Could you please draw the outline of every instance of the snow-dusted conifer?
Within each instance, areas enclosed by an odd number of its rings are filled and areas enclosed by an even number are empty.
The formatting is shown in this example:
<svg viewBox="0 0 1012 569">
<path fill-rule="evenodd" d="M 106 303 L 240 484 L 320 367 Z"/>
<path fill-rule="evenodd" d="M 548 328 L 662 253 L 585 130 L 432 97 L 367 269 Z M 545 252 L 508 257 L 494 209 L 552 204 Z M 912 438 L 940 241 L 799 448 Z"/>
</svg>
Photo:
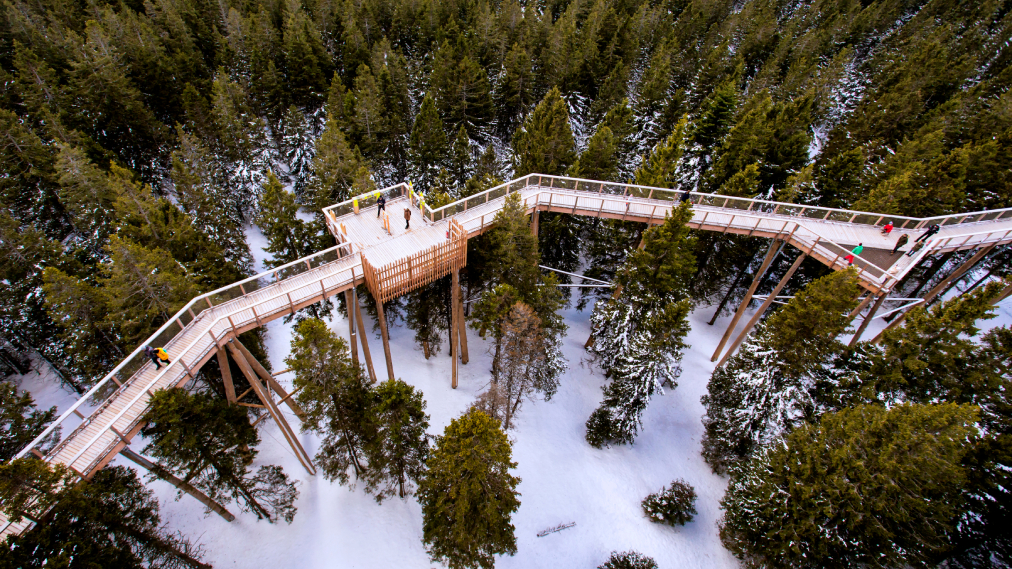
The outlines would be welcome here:
<svg viewBox="0 0 1012 569">
<path fill-rule="evenodd" d="M 598 567 L 598 569 L 657 569 L 658 566 L 654 559 L 634 551 L 626 552 L 612 552 L 607 562 Z"/>
<path fill-rule="evenodd" d="M 287 176 L 297 196 L 302 196 L 311 174 L 311 165 L 315 155 L 316 137 L 314 131 L 315 118 L 308 116 L 295 105 L 290 105 L 281 118 L 278 149 L 281 160 L 287 168 Z"/>
<path fill-rule="evenodd" d="M 693 519 L 696 513 L 695 504 L 697 495 L 693 487 L 683 480 L 676 480 L 659 492 L 649 495 L 642 501 L 641 505 L 646 515 L 651 521 L 671 525 L 684 525 Z"/>
<path fill-rule="evenodd" d="M 706 409 L 703 456 L 715 471 L 721 474 L 733 463 L 751 454 L 755 448 L 778 439 L 813 415 L 815 410 L 815 372 L 845 347 L 836 338 L 846 330 L 848 313 L 856 306 L 858 287 L 855 268 L 830 274 L 810 284 L 784 307 L 759 326 L 725 365 L 714 370 L 702 401 Z"/>
</svg>

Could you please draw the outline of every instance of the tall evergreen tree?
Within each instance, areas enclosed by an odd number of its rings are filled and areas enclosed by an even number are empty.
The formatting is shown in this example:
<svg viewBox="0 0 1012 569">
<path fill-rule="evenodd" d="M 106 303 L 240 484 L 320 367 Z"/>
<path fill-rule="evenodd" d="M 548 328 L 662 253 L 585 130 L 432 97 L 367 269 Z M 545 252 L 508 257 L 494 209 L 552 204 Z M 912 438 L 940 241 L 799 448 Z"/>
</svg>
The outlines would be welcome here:
<svg viewBox="0 0 1012 569">
<path fill-rule="evenodd" d="M 928 563 L 946 547 L 960 501 L 960 489 L 966 481 L 966 470 L 960 463 L 967 450 L 965 440 L 975 434 L 977 414 L 973 407 L 946 403 L 933 405 L 900 405 L 889 410 L 871 404 L 824 415 L 818 424 L 803 426 L 788 436 L 785 443 L 767 446 L 750 461 L 733 472 L 730 486 L 721 503 L 726 513 L 720 533 L 723 543 L 750 566 L 803 567 L 854 566 L 892 567 Z"/>
<path fill-rule="evenodd" d="M 347 343 L 330 330 L 321 320 L 311 318 L 303 321 L 298 325 L 292 340 L 292 354 L 284 361 L 295 372 L 296 398 L 306 412 L 306 417 L 303 422 L 303 430 L 318 433 L 324 440 L 315 458 L 326 478 L 344 484 L 349 484 L 348 469 L 353 469 L 356 479 L 364 478 L 368 467 L 366 459 L 369 445 L 374 444 L 377 426 L 372 415 L 372 389 L 362 367 L 352 364 Z"/>
<path fill-rule="evenodd" d="M 587 149 L 580 154 L 576 162 L 568 169 L 567 174 L 574 177 L 596 180 L 613 181 L 618 173 L 617 148 L 615 137 L 608 126 L 602 125 L 589 140 Z"/>
<path fill-rule="evenodd" d="M 200 561 L 201 548 L 180 535 L 169 534 L 161 526 L 158 503 L 132 470 L 121 466 L 101 469 L 88 481 L 81 481 L 77 475 L 61 465 L 52 470 L 42 461 L 29 457 L 0 465 L 0 493 L 4 498 L 4 512 L 10 520 L 33 519 L 37 523 L 21 535 L 9 535 L 5 541 L 5 554 L 0 559 L 0 568 L 37 568 L 58 566 L 72 568 L 101 566 L 130 568 L 161 567 L 171 569 L 211 567 Z"/>
<path fill-rule="evenodd" d="M 203 394 L 190 394 L 180 388 L 157 391 L 150 401 L 151 406 L 145 417 L 147 423 L 141 433 L 150 441 L 144 450 L 177 476 L 185 480 L 217 502 L 233 501 L 244 511 L 251 511 L 260 519 L 265 519 L 272 523 L 281 519 L 291 524 L 296 512 L 295 502 L 298 497 L 297 483 L 291 481 L 279 465 L 262 465 L 253 474 L 250 465 L 257 453 L 255 449 L 261 438 L 250 424 L 243 408 Z"/>
<path fill-rule="evenodd" d="M 525 49 L 515 42 L 504 58 L 502 71 L 497 81 L 494 94 L 496 113 L 496 130 L 500 138 L 506 139 L 513 133 L 536 100 L 535 95 L 535 81 L 531 58 Z"/>
<path fill-rule="evenodd" d="M 375 495 L 378 502 L 396 493 L 401 499 L 412 493 L 412 486 L 420 481 L 424 473 L 425 462 L 428 454 L 428 440 L 425 432 L 428 425 L 428 416 L 424 411 L 426 405 L 421 392 L 401 380 L 388 380 L 378 385 L 375 390 L 371 413 L 376 426 L 376 435 L 367 448 L 369 466 L 366 472 L 367 490 Z"/>
<path fill-rule="evenodd" d="M 316 152 L 311 165 L 312 173 L 307 184 L 306 191 L 301 201 L 319 215 L 322 209 L 349 199 L 354 195 L 371 192 L 376 187 L 369 175 L 365 160 L 357 148 L 353 148 L 340 128 L 340 124 L 335 115 L 329 114 L 323 133 L 316 145 Z"/>
<path fill-rule="evenodd" d="M 487 569 L 494 567 L 494 555 L 516 553 L 516 539 L 510 517 L 521 506 L 516 488 L 520 480 L 508 472 L 517 465 L 511 461 L 511 446 L 505 434 L 492 418 L 480 411 L 473 409 L 452 421 L 437 440 L 435 447 L 426 463 L 428 470 L 419 486 L 418 495 L 423 514 L 423 540 L 432 561 L 446 563 L 453 568 L 476 567 Z"/>
<path fill-rule="evenodd" d="M 845 348 L 837 338 L 848 326 L 848 314 L 857 304 L 858 287 L 856 269 L 847 269 L 826 276 L 810 284 L 757 328 L 728 361 L 714 371 L 708 384 L 708 394 L 701 399 L 707 412 L 703 420 L 706 432 L 703 442 L 703 455 L 715 472 L 722 473 L 731 465 L 753 453 L 756 449 L 783 437 L 792 429 L 815 416 L 815 385 L 819 368 Z"/>
<path fill-rule="evenodd" d="M 523 176 L 530 173 L 554 175 L 562 174 L 576 159 L 575 143 L 571 129 L 568 110 L 559 90 L 556 86 L 550 90 L 513 136 L 512 144 L 515 155 L 515 176 Z"/>
<path fill-rule="evenodd" d="M 57 409 L 55 406 L 43 411 L 37 409 L 31 394 L 26 391 L 19 394 L 17 388 L 11 383 L 0 384 L 0 460 L 9 461 L 45 430 L 55 418 Z M 36 447 L 43 452 L 47 452 L 59 441 L 60 431 L 58 427 Z"/>
<path fill-rule="evenodd" d="M 409 147 L 411 168 L 410 172 L 416 187 L 423 191 L 427 191 L 432 185 L 441 165 L 445 162 L 449 148 L 446 138 L 444 127 L 432 95 L 427 93 L 423 100 L 418 114 L 415 119 L 414 126 L 411 132 Z"/>
<path fill-rule="evenodd" d="M 591 349 L 611 382 L 605 389 L 604 401 L 587 422 L 587 439 L 595 448 L 612 443 L 630 444 L 641 426 L 641 416 L 653 394 L 661 391 L 665 383 L 674 387 L 681 370 L 679 365 L 685 345 L 683 340 L 689 329 L 687 319 L 691 304 L 688 297 L 688 286 L 696 267 L 687 225 L 692 214 L 689 204 L 682 204 L 661 226 L 649 228 L 643 235 L 643 248 L 632 253 L 617 276 L 617 284 L 622 287 L 620 295 L 598 303 L 590 320 L 595 336 Z"/>
</svg>

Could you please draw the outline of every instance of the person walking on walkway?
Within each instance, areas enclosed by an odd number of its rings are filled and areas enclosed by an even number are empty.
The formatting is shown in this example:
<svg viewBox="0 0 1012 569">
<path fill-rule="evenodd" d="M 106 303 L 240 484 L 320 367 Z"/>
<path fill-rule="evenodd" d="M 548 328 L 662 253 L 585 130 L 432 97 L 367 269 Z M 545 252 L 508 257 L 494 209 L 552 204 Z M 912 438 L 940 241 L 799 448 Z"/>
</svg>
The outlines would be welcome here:
<svg viewBox="0 0 1012 569">
<path fill-rule="evenodd" d="M 899 249 L 908 243 L 909 239 L 907 234 L 901 234 L 894 248 L 891 253 L 893 255 L 897 253 Z"/>
<path fill-rule="evenodd" d="M 156 369 L 160 369 L 162 363 L 168 364 L 171 363 L 168 355 L 163 348 L 152 348 L 151 346 L 147 346 L 144 350 L 145 355 L 149 357 L 156 367 Z"/>
<path fill-rule="evenodd" d="M 409 208 L 404 208 L 404 218 L 406 222 L 405 229 L 409 229 L 410 223 L 411 212 Z"/>
<path fill-rule="evenodd" d="M 918 252 L 918 251 L 924 247 L 926 241 L 921 241 L 917 240 L 911 249 L 907 254 L 907 256 L 912 256 Z"/>
<path fill-rule="evenodd" d="M 853 264 L 855 258 L 863 252 L 863 243 L 859 243 L 851 252 L 850 254 L 845 257 L 849 265 Z"/>
<path fill-rule="evenodd" d="M 386 202 L 385 197 L 381 194 L 377 201 L 377 218 L 379 218 L 382 212 L 385 212 L 385 206 Z"/>
<path fill-rule="evenodd" d="M 940 230 L 940 226 L 936 224 L 929 227 L 927 231 L 915 240 L 915 243 L 929 238 L 937 234 Z"/>
<path fill-rule="evenodd" d="M 890 234 L 894 227 L 894 226 L 890 219 L 882 228 L 881 231 L 882 234 L 887 236 Z"/>
<path fill-rule="evenodd" d="M 691 191 L 689 190 L 685 190 L 685 191 L 681 196 L 680 203 L 683 203 L 691 200 Z"/>
</svg>

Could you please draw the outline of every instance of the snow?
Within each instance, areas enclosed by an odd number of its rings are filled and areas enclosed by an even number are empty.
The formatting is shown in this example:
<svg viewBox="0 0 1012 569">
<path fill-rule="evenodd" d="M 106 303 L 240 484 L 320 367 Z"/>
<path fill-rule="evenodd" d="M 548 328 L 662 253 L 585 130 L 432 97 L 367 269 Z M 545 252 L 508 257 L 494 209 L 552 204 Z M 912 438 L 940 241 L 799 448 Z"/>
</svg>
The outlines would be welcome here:
<svg viewBox="0 0 1012 569">
<path fill-rule="evenodd" d="M 569 329 L 562 348 L 570 366 L 553 401 L 525 404 L 511 435 L 522 506 L 514 516 L 518 554 L 496 560 L 499 568 L 556 567 L 594 567 L 604 562 L 611 551 L 635 550 L 655 558 L 660 567 L 674 569 L 684 567 L 732 568 L 740 565 L 718 540 L 719 501 L 726 489 L 726 479 L 713 474 L 700 456 L 703 408 L 700 402 L 714 365 L 708 360 L 730 318 L 724 317 L 713 326 L 705 324 L 714 308 L 703 308 L 690 315 L 691 330 L 678 388 L 653 398 L 643 417 L 644 428 L 633 445 L 596 450 L 584 441 L 584 422 L 601 401 L 604 379 L 589 361 L 583 346 L 589 332 L 589 313 L 570 309 L 564 313 Z M 303 470 L 271 420 L 261 429 L 262 441 L 256 464 L 281 464 L 289 475 L 300 481 L 297 516 L 291 525 L 261 522 L 229 505 L 238 518 L 230 524 L 213 514 L 205 515 L 199 502 L 186 495 L 176 501 L 176 489 L 158 479 L 147 483 L 161 502 L 163 523 L 205 546 L 205 560 L 217 567 L 432 567 L 422 544 L 421 512 L 416 500 L 392 498 L 379 505 L 361 490 L 340 486 Z M 390 329 L 395 374 L 424 392 L 432 435 L 440 434 L 451 419 L 461 414 L 488 383 L 490 362 L 485 343 L 469 330 L 470 364 L 461 366 L 460 388 L 450 389 L 450 362 L 447 348 L 426 362 L 406 327 Z M 697 517 L 683 527 L 675 528 L 649 522 L 640 508 L 641 499 L 682 477 L 698 492 Z M 63 410 L 75 399 L 46 374 L 31 373 L 20 379 L 20 386 L 31 391 L 41 406 L 57 405 Z M 283 369 L 293 328 L 278 319 L 268 325 L 267 347 L 275 370 Z M 379 377 L 386 377 L 382 345 L 377 335 L 370 332 L 369 340 Z M 999 306 L 999 318 L 984 323 L 985 327 L 1012 324 L 1012 301 Z M 247 229 L 258 265 L 262 262 L 262 239 L 255 228 Z M 313 455 L 319 442 L 314 435 L 300 435 L 304 447 Z M 347 322 L 337 315 L 331 323 L 333 329 L 347 339 Z M 575 527 L 537 538 L 545 529 L 573 521 Z M 883 326 L 878 319 L 864 335 L 868 340 Z M 293 428 L 299 421 L 284 407 Z M 282 375 L 281 384 L 290 384 L 291 375 Z M 145 444 L 137 439 L 132 447 L 139 451 Z M 114 464 L 133 465 L 119 456 Z"/>
</svg>

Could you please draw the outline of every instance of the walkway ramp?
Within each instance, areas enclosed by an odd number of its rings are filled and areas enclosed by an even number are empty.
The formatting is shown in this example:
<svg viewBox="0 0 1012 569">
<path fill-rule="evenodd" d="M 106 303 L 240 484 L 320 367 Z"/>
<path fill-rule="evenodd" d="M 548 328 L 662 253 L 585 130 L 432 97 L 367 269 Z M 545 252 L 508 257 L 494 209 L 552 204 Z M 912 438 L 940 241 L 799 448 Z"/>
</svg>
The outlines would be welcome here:
<svg viewBox="0 0 1012 569">
<path fill-rule="evenodd" d="M 405 183 L 328 207 L 324 211 L 328 227 L 339 245 L 193 299 L 16 456 L 29 455 L 55 428 L 82 411 L 89 400 L 102 401 L 79 426 L 64 434 L 60 443 L 43 458 L 48 462 L 65 464 L 87 478 L 106 465 L 139 432 L 153 392 L 186 384 L 227 339 L 364 283 L 381 300 L 390 300 L 466 264 L 466 240 L 491 228 L 507 194 L 518 193 L 527 212 L 543 211 L 660 224 L 683 197 L 693 201 L 692 227 L 702 230 L 783 239 L 836 270 L 847 266 L 843 258 L 858 242 L 876 253 L 858 261 L 862 286 L 874 292 L 887 291 L 927 254 L 1012 242 L 1012 217 L 1007 209 L 920 219 L 699 193 L 685 194 L 667 189 L 533 174 L 433 210 Z M 909 234 L 912 240 L 936 223 L 942 228 L 915 257 L 882 255 L 891 250 L 901 231 Z M 164 346 L 173 363 L 157 371 L 142 354 L 146 345 Z M 0 513 L 0 537 L 26 530 L 28 523 L 10 524 Z M 376 201 L 380 194 L 386 197 L 389 223 L 376 216 Z M 890 236 L 883 236 L 878 228 L 888 217 L 897 227 Z M 412 211 L 410 230 L 403 227 L 403 209 Z"/>
</svg>

